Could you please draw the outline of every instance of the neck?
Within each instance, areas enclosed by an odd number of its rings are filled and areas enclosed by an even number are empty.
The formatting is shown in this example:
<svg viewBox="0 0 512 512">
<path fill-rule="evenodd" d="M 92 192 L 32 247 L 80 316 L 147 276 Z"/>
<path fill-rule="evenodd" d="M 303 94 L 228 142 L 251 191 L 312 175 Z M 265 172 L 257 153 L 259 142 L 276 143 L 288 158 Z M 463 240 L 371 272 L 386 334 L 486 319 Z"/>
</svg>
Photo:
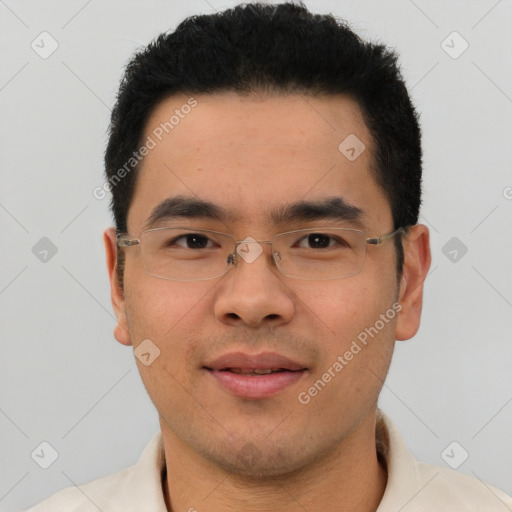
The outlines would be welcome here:
<svg viewBox="0 0 512 512">
<path fill-rule="evenodd" d="M 383 496 L 387 480 L 387 472 L 378 460 L 375 443 L 375 413 L 368 416 L 337 448 L 310 466 L 302 468 L 294 473 L 268 479 L 249 479 L 224 471 L 203 458 L 183 444 L 163 425 L 162 431 L 167 469 L 163 485 L 167 509 L 171 512 L 182 510 L 193 512 L 207 510 L 242 512 L 284 512 L 302 510 L 310 512 L 338 512 L 342 511 L 375 512 Z"/>
</svg>

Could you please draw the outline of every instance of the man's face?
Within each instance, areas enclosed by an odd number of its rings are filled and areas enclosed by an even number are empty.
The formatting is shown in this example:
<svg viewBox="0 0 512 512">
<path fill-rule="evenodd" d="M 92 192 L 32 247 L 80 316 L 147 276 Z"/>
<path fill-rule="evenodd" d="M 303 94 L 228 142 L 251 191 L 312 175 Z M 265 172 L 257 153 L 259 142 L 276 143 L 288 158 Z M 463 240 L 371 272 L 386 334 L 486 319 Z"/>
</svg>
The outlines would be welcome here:
<svg viewBox="0 0 512 512">
<path fill-rule="evenodd" d="M 161 352 L 149 366 L 137 361 L 144 384 L 159 413 L 166 439 L 228 470 L 253 476 L 288 473 L 331 453 L 373 412 L 382 383 L 387 373 L 396 336 L 396 316 L 392 306 L 399 298 L 394 245 L 391 240 L 379 247 L 369 245 L 363 272 L 349 278 L 319 281 L 290 279 L 281 274 L 273 263 L 269 246 L 262 244 L 263 253 L 251 264 L 242 259 L 223 276 L 210 280 L 183 282 L 160 279 L 144 273 L 138 246 L 125 249 L 124 296 L 116 307 L 121 328 L 116 333 L 120 342 L 136 346 L 148 338 Z M 181 196 L 216 204 L 229 214 L 225 219 L 195 218 L 162 219 L 155 227 L 176 224 L 228 233 L 237 239 L 269 240 L 277 234 L 297 229 L 336 226 L 363 230 L 368 238 L 394 231 L 389 203 L 370 171 L 373 150 L 370 136 L 356 102 L 342 97 L 314 98 L 295 95 L 263 98 L 229 93 L 197 96 L 198 104 L 147 154 L 142 165 L 128 215 L 128 233 L 138 237 L 153 210 L 166 199 Z M 271 216 L 297 202 L 325 202 L 337 197 L 362 211 L 357 219 L 320 218 L 307 220 L 291 217 L 284 224 Z M 160 103 L 148 121 L 144 140 L 188 101 L 188 97 L 174 96 Z M 240 375 L 230 366 L 250 368 L 254 361 L 265 368 L 289 365 L 287 375 Z M 353 162 L 337 148 L 352 133 L 367 147 Z M 363 331 L 367 334 L 366 345 L 358 341 L 359 351 L 353 343 Z"/>
</svg>

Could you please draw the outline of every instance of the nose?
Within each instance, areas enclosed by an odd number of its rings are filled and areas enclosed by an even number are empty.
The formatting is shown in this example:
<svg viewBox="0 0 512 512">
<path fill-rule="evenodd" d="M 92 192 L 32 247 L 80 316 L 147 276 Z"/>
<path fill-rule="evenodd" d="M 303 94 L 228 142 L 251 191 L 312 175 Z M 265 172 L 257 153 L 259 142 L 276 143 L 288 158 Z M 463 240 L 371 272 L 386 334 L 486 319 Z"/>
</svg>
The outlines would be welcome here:
<svg viewBox="0 0 512 512">
<path fill-rule="evenodd" d="M 216 288 L 216 293 L 214 299 L 214 315 L 219 321 L 232 326 L 239 325 L 249 327 L 277 326 L 286 324 L 292 320 L 296 310 L 296 305 L 292 292 L 275 266 L 269 245 L 251 245 L 240 246 L 236 257 L 236 263 L 222 279 L 220 286 Z M 254 250 L 263 250 L 255 259 Z"/>
</svg>

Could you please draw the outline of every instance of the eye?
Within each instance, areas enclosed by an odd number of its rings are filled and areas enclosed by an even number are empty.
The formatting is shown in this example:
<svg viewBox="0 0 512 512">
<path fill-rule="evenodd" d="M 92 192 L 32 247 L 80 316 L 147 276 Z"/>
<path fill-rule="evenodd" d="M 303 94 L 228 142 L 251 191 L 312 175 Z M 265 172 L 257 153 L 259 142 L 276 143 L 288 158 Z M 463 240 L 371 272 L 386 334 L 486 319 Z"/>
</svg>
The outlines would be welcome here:
<svg viewBox="0 0 512 512">
<path fill-rule="evenodd" d="M 326 234 L 320 233 L 312 233 L 301 239 L 298 243 L 298 246 L 302 248 L 311 249 L 321 249 L 331 247 L 339 243 L 340 239 L 337 240 L 331 236 Z"/>
<path fill-rule="evenodd" d="M 213 242 L 209 238 L 204 235 L 196 233 L 192 233 L 179 236 L 169 241 L 169 246 L 174 245 L 189 249 L 200 249 L 209 248 L 213 247 Z"/>
</svg>

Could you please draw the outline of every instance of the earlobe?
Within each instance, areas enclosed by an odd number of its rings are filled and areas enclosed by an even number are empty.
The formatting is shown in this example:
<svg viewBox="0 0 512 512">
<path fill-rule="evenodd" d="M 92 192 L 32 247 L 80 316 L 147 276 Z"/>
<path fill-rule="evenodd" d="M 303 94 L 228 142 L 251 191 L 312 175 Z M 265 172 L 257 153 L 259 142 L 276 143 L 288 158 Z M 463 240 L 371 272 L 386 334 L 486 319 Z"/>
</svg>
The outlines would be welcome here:
<svg viewBox="0 0 512 512">
<path fill-rule="evenodd" d="M 404 265 L 399 290 L 399 301 L 402 307 L 397 320 L 395 334 L 397 340 L 406 340 L 412 338 L 419 329 L 423 298 L 423 285 L 431 263 L 431 259 L 428 228 L 423 225 L 416 225 L 409 228 L 408 232 L 403 241 L 404 247 Z"/>
<path fill-rule="evenodd" d="M 117 318 L 117 324 L 114 330 L 114 335 L 117 341 L 122 344 L 127 346 L 132 345 L 131 338 L 129 333 L 127 320 L 125 299 L 121 288 L 118 281 L 117 270 L 117 238 L 115 228 L 106 229 L 103 236 L 105 246 L 107 267 L 111 289 L 111 300 L 113 308 Z"/>
</svg>

